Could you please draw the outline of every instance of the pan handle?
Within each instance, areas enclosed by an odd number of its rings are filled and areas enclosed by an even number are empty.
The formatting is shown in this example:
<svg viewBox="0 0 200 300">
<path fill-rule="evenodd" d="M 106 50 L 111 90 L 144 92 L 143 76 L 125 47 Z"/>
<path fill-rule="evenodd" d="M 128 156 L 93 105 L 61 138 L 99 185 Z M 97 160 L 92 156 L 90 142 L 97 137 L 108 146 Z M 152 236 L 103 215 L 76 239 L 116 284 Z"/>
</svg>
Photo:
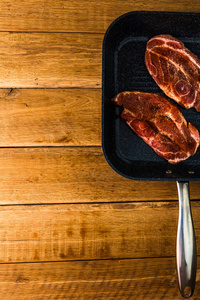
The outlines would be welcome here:
<svg viewBox="0 0 200 300">
<path fill-rule="evenodd" d="M 197 263 L 196 248 L 195 236 L 192 217 L 190 204 L 189 187 L 189 182 L 183 182 L 177 181 L 178 194 L 179 200 L 179 214 L 177 236 L 176 256 L 177 262 L 177 271 L 179 287 L 181 294 L 184 298 L 190 298 L 193 293 L 195 288 L 196 274 Z"/>
</svg>

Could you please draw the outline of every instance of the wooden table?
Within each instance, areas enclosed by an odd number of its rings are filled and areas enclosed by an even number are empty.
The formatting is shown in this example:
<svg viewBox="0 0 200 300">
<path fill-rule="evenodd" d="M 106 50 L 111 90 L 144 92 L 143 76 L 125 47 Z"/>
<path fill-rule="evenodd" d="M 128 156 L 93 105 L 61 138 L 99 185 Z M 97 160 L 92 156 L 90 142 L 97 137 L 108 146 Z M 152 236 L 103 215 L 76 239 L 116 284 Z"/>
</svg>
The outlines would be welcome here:
<svg viewBox="0 0 200 300">
<path fill-rule="evenodd" d="M 175 251 L 178 210 L 177 191 L 175 182 L 138 182 L 123 178 L 112 170 L 105 160 L 101 147 L 101 64 L 103 36 L 110 23 L 117 17 L 126 12 L 136 10 L 148 10 L 200 12 L 200 1 L 182 0 L 138 1 L 104 0 L 97 1 L 69 0 L 28 0 L 2 0 L 0 6 L 0 179 L 0 300 L 47 299 L 107 299 L 149 299 L 182 299 L 179 293 L 176 274 Z M 200 253 L 200 182 L 191 182 L 190 187 L 193 216 L 195 226 L 198 256 Z M 200 299 L 200 257 L 198 257 L 198 265 L 196 289 L 192 299 Z"/>
</svg>

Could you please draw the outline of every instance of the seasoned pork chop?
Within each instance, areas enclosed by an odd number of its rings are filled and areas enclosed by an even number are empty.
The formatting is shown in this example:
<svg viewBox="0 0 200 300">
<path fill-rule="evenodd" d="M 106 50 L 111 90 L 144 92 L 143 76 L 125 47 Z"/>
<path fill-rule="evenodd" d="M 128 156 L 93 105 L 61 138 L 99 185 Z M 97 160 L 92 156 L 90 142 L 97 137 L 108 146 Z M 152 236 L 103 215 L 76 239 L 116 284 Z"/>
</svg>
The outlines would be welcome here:
<svg viewBox="0 0 200 300">
<path fill-rule="evenodd" d="M 170 162 L 170 163 L 175 164 L 182 161 L 195 154 L 199 145 L 199 133 L 195 126 L 190 123 L 187 123 L 182 114 L 177 107 L 161 95 L 152 93 L 147 93 L 136 91 L 132 91 L 130 92 L 126 91 L 120 93 L 112 99 L 113 103 L 123 107 L 123 111 L 121 117 L 132 129 L 135 133 L 145 141 L 157 154 Z"/>
<path fill-rule="evenodd" d="M 150 74 L 154 79 L 158 85 L 164 92 L 168 96 L 187 109 L 193 107 L 199 112 L 200 110 L 200 60 L 192 53 L 186 48 L 182 42 L 175 38 L 169 35 L 159 35 L 152 38 L 148 41 L 145 56 L 145 63 L 148 70 Z"/>
</svg>

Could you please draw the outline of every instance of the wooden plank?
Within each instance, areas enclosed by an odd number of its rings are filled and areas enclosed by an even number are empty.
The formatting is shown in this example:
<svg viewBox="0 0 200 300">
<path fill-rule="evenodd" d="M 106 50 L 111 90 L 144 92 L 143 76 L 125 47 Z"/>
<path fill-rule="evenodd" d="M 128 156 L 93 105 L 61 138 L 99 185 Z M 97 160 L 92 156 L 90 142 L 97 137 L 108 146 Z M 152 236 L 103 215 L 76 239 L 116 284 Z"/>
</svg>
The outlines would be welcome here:
<svg viewBox="0 0 200 300">
<path fill-rule="evenodd" d="M 0 59 L 0 72 L 2 75 L 0 81 L 0 88 L 55 88 L 78 87 L 90 88 L 91 87 L 100 87 L 101 79 L 101 67 L 102 45 L 103 34 L 56 33 L 16 33 L 0 32 L 0 39 L 1 48 Z"/>
<path fill-rule="evenodd" d="M 86 261 L 66 262 L 15 264 L 0 264 L 0 292 L 2 299 L 9 300 L 24 300 L 24 294 L 28 300 L 36 299 L 40 300 L 51 299 L 76 299 L 80 300 L 91 299 L 116 299 L 120 300 L 137 299 L 153 299 L 158 300 L 163 299 L 183 299 L 180 295 L 178 287 L 175 262 L 174 258 L 157 258 L 153 259 L 138 259 L 116 260 Z M 200 261 L 198 256 L 198 266 L 196 286 L 194 296 L 190 299 L 199 299 L 200 289 L 200 271 Z"/>
<path fill-rule="evenodd" d="M 159 202 L 155 203 L 149 202 L 144 203 L 134 203 L 124 204 L 120 203 L 106 204 L 75 204 L 51 205 L 3 206 L 0 207 L 0 263 L 15 262 L 53 261 L 72 260 L 105 259 L 153 257 L 166 257 L 175 256 L 176 233 L 177 229 L 178 207 L 178 202 Z M 196 232 L 197 248 L 198 254 L 200 254 L 200 202 L 195 200 L 192 204 L 194 224 Z"/>
<path fill-rule="evenodd" d="M 103 155 L 100 147 L 52 147 L 44 148 L 0 148 L 0 204 L 20 204 L 43 203 L 68 203 L 101 202 L 153 201 L 155 200 L 159 201 L 178 200 L 176 182 L 146 181 L 134 181 L 123 177 L 113 171 L 106 161 Z M 191 199 L 200 199 L 200 186 L 198 182 L 191 182 L 190 187 L 191 195 Z"/>
<path fill-rule="evenodd" d="M 62 145 L 73 146 L 101 146 L 101 89 L 0 89 L 0 129 L 1 127 L 0 144 L 1 147 L 10 146 L 58 146 Z"/>
<path fill-rule="evenodd" d="M 156 1 L 133 1 L 129 0 L 125 1 L 115 0 L 108 1 L 102 0 L 97 3 L 95 0 L 85 1 L 69 0 L 71 1 L 59 0 L 56 1 L 50 0 L 45 1 L 41 0 L 29 0 L 28 2 L 24 0 L 18 0 L 14 1 L 8 0 L 2 0 L 0 3 L 0 27 L 2 31 L 48 31 L 59 32 L 63 31 L 72 32 L 104 32 L 112 21 L 119 16 L 127 12 L 136 10 L 157 11 L 177 11 L 200 12 L 200 5 L 199 1 L 193 1 L 191 6 L 191 1 L 186 0 L 168 1 L 164 0 Z"/>
</svg>

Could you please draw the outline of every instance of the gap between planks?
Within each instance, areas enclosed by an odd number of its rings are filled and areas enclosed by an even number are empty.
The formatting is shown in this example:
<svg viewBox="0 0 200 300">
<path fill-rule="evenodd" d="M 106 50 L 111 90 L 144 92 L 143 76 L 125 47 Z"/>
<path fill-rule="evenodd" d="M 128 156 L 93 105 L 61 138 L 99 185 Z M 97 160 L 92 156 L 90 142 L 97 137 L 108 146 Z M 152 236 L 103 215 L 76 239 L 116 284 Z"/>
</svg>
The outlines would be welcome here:
<svg viewBox="0 0 200 300">
<path fill-rule="evenodd" d="M 191 3 L 185 0 L 180 0 L 175 2 L 172 0 L 167 1 L 165 0 L 144 2 L 139 0 L 134 2 L 130 0 L 123 2 L 123 6 L 120 0 L 110 0 L 112 1 L 101 0 L 98 4 L 93 0 L 88 3 L 84 1 L 79 1 L 75 0 L 67 1 L 59 0 L 55 1 L 51 0 L 46 1 L 42 0 L 30 0 L 23 5 L 24 2 L 18 0 L 14 2 L 10 0 L 1 1 L 0 10 L 0 28 L 6 31 L 26 31 L 30 32 L 34 31 L 55 32 L 53 31 L 60 32 L 100 32 L 104 33 L 107 28 L 116 18 L 125 13 L 132 11 L 164 11 L 179 11 L 196 12 L 200 11 L 200 6 L 198 1 L 193 1 L 192 6 Z"/>
<path fill-rule="evenodd" d="M 125 204 L 121 203 L 103 204 L 98 205 L 94 204 L 56 205 L 20 206 L 10 207 L 0 206 L 0 216 L 1 224 L 0 231 L 1 241 L 0 262 L 19 262 L 42 261 L 90 260 L 130 258 L 157 257 L 171 257 L 175 255 L 176 232 L 177 228 L 178 210 L 178 203 L 155 203 L 148 202 L 144 203 L 133 203 Z M 198 250 L 200 231 L 199 233 L 200 223 L 199 219 L 200 209 L 200 203 L 197 201 L 192 203 L 194 225 L 196 233 L 197 248 Z"/>
<path fill-rule="evenodd" d="M 4 299 L 24 299 L 24 293 L 30 299 L 49 299 L 50 296 L 53 299 L 81 299 L 136 299 L 181 299 L 178 287 L 175 262 L 175 258 L 151 259 L 138 259 L 98 261 L 67 262 L 45 263 L 12 264 L 0 265 L 0 292 Z M 199 295 L 199 263 L 198 261 L 197 279 L 195 295 Z"/>
<path fill-rule="evenodd" d="M 32 147 L 28 148 L 1 148 L 0 155 L 0 164 L 2 171 L 0 173 L 0 204 L 24 204 L 79 203 L 98 203 L 152 201 L 169 201 L 178 199 L 177 190 L 175 182 L 169 181 L 136 181 L 125 178 L 116 173 L 108 164 L 103 155 L 101 147 L 48 147 L 36 148 Z M 199 199 L 200 191 L 200 186 L 198 182 L 191 182 L 190 189 L 191 199 Z"/>
</svg>

